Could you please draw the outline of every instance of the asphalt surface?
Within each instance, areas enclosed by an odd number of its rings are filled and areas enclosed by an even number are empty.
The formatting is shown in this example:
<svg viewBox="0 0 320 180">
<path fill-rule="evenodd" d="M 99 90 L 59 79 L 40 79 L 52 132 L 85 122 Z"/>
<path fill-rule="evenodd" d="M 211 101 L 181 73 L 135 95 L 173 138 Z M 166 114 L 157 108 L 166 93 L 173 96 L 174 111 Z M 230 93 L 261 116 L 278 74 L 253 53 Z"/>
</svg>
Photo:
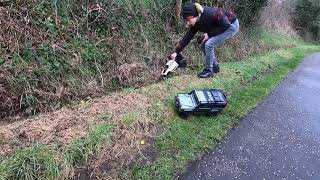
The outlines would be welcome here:
<svg viewBox="0 0 320 180">
<path fill-rule="evenodd" d="M 228 138 L 212 151 L 190 165 L 178 178 L 183 180 L 230 179 L 260 180 L 287 179 L 309 179 L 320 180 L 320 53 L 316 53 L 306 58 L 304 62 L 280 84 L 272 94 L 246 117 L 234 131 L 230 132 Z"/>
</svg>

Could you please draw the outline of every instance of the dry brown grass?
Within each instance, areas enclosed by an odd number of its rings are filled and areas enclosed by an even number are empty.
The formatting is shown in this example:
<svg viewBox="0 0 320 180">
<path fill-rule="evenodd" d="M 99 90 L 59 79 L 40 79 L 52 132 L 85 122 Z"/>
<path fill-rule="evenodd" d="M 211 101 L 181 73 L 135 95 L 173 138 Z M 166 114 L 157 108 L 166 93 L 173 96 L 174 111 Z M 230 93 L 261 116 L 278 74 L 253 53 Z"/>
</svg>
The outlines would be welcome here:
<svg viewBox="0 0 320 180">
<path fill-rule="evenodd" d="M 107 176 L 117 177 L 120 168 L 125 167 L 136 161 L 138 156 L 145 158 L 146 161 L 151 163 L 157 155 L 153 148 L 154 144 L 153 140 L 159 129 L 156 124 L 164 119 L 169 119 L 174 116 L 174 112 L 169 106 L 163 106 L 163 102 L 168 100 L 164 93 L 169 89 L 173 88 L 185 90 L 191 85 L 189 81 L 200 83 L 205 83 L 209 80 L 195 81 L 197 76 L 185 76 L 186 81 L 181 81 L 177 78 L 173 78 L 168 82 L 164 82 L 145 87 L 138 91 L 116 92 L 110 95 L 90 101 L 83 101 L 78 105 L 71 107 L 66 107 L 54 112 L 39 115 L 39 116 L 6 124 L 0 125 L 0 147 L 2 155 L 7 155 L 18 148 L 31 146 L 34 143 L 50 145 L 58 144 L 60 148 L 67 148 L 73 140 L 85 137 L 89 129 L 101 123 L 109 123 L 113 125 L 112 144 L 107 146 L 102 147 L 97 155 L 87 164 L 91 171 L 97 175 L 103 176 L 102 169 L 106 169 L 105 165 L 107 161 L 109 171 Z M 125 116 L 128 118 L 133 118 L 130 124 L 124 122 Z M 145 145 L 140 144 L 140 140 L 145 140 Z M 135 116 L 127 116 L 133 113 Z"/>
<path fill-rule="evenodd" d="M 0 144 L 1 154 L 8 154 L 17 148 L 21 147 L 30 146 L 34 143 L 46 144 L 48 145 L 59 144 L 61 149 L 68 148 L 72 140 L 85 137 L 89 129 L 102 123 L 109 123 L 113 125 L 112 143 L 108 145 L 101 147 L 87 165 L 89 170 L 85 170 L 85 172 L 93 173 L 97 176 L 105 178 L 118 178 L 122 168 L 132 164 L 132 162 L 139 162 L 138 157 L 143 158 L 143 163 L 152 163 L 158 154 L 155 151 L 153 139 L 159 135 L 159 131 L 164 132 L 156 126 L 161 122 L 171 120 L 175 115 L 175 111 L 168 103 L 177 92 L 186 92 L 190 89 L 202 87 L 213 88 L 206 86 L 214 84 L 214 88 L 226 88 L 222 85 L 233 81 L 238 76 L 236 71 L 232 69 L 228 69 L 218 74 L 218 78 L 213 79 L 198 79 L 195 74 L 189 75 L 182 74 L 180 77 L 173 77 L 165 81 L 135 90 L 131 89 L 119 92 L 115 92 L 110 95 L 88 101 L 83 101 L 78 105 L 70 107 L 66 107 L 57 111 L 40 115 L 32 118 L 18 121 L 10 124 L 0 125 Z M 121 72 L 125 75 L 131 71 L 139 71 L 140 66 L 129 64 L 125 66 Z M 145 145 L 140 144 L 140 140 L 145 140 Z M 77 171 L 75 175 L 83 173 Z M 107 174 L 102 173 L 107 170 Z M 125 119 L 129 120 L 126 123 Z"/>
<path fill-rule="evenodd" d="M 85 137 L 90 128 L 107 121 L 113 126 L 112 144 L 105 147 L 89 162 L 89 168 L 99 174 L 101 169 L 109 169 L 111 176 L 116 177 L 120 168 L 131 164 L 138 156 L 143 157 L 149 161 L 153 160 L 157 153 L 150 151 L 154 145 L 153 139 L 159 129 L 156 126 L 157 122 L 174 116 L 174 111 L 168 107 L 164 107 L 162 102 L 169 100 L 163 94 L 169 89 L 174 88 L 184 92 L 190 87 L 208 84 L 208 80 L 203 79 L 199 80 L 195 75 L 186 75 L 182 73 L 183 78 L 175 79 L 145 87 L 136 92 L 123 93 L 115 92 L 110 95 L 98 98 L 93 101 L 81 101 L 77 106 L 60 108 L 60 103 L 83 99 L 88 96 L 95 97 L 103 95 L 104 87 L 114 81 L 118 82 L 117 87 L 142 87 L 158 81 L 160 72 L 166 60 L 162 54 L 167 53 L 165 49 L 157 49 L 148 44 L 148 39 L 144 39 L 145 56 L 134 54 L 137 50 L 133 41 L 129 43 L 117 34 L 109 38 L 98 42 L 108 41 L 114 47 L 111 53 L 115 57 L 113 66 L 103 72 L 99 72 L 99 76 L 83 82 L 80 88 L 76 90 L 66 86 L 63 82 L 53 81 L 50 87 L 39 88 L 33 87 L 29 89 L 37 99 L 37 110 L 44 112 L 55 109 L 60 109 L 55 111 L 41 114 L 36 117 L 31 117 L 27 119 L 17 117 L 9 123 L 0 123 L 0 155 L 8 155 L 18 148 L 30 146 L 34 143 L 51 145 L 56 144 L 63 148 L 67 148 L 73 140 Z M 3 58 L 10 64 L 12 52 L 17 51 L 30 42 L 33 49 L 39 45 L 47 42 L 56 48 L 61 48 L 65 40 L 64 37 L 54 41 L 47 32 L 43 32 L 32 24 L 32 20 L 27 11 L 22 8 L 27 6 L 22 4 L 20 9 L 11 9 L 11 7 L 0 7 L 0 39 L 1 51 L 5 51 Z M 0 104 L 0 118 L 20 112 L 21 96 L 16 91 L 15 85 L 12 79 L 14 73 L 1 69 L 0 74 L 0 102 L 5 102 Z M 251 40 L 246 38 L 245 34 L 239 33 L 218 55 L 223 62 L 246 57 L 253 53 L 258 52 L 266 48 L 258 45 L 250 44 Z M 77 66 L 81 61 L 81 57 L 74 51 L 73 66 Z M 189 60 L 187 64 L 197 68 L 197 60 Z M 87 32 L 87 37 L 95 39 L 95 32 Z M 221 72 L 221 77 L 229 77 L 230 73 Z M 30 71 L 37 67 L 32 64 L 27 64 Z M 227 49 L 235 50 L 231 55 L 223 50 Z M 146 140 L 146 145 L 139 145 L 140 140 Z M 68 33 L 79 33 L 71 28 Z M 105 162 L 109 162 L 108 168 L 104 167 Z M 217 87 L 221 86 L 221 82 L 217 82 Z M 195 73 L 190 70 L 185 74 Z M 73 51 L 70 49 L 63 49 L 63 51 Z"/>
<path fill-rule="evenodd" d="M 12 52 L 17 51 L 25 45 L 31 43 L 35 46 L 44 42 L 47 38 L 47 34 L 40 31 L 32 26 L 30 20 L 29 15 L 18 9 L 14 9 L 9 6 L 4 7 L 0 6 L 0 50 L 1 58 L 5 61 L 10 61 L 12 58 Z M 12 69 L 8 69 L 4 67 L 1 67 L 0 74 L 0 101 L 2 102 L 0 105 L 0 119 L 14 114 L 20 110 L 20 97 L 17 93 L 15 85 L 14 78 L 12 75 Z"/>
<path fill-rule="evenodd" d="M 19 97 L 15 90 L 14 85 L 13 87 L 13 82 L 10 82 L 10 78 L 9 80 L 8 75 L 9 73 L 4 70 L 0 70 L 0 114 L 0 119 L 12 115 L 19 110 Z M 0 124 L 1 122 L 3 120 L 0 120 Z"/>
<path fill-rule="evenodd" d="M 144 86 L 148 84 L 151 84 L 157 81 L 159 77 L 159 73 L 161 69 L 157 69 L 157 67 L 155 67 L 151 68 L 142 63 L 135 63 L 127 64 L 129 63 L 124 63 L 118 67 L 115 73 L 116 78 L 117 78 L 122 86 L 127 87 L 140 87 Z"/>
<path fill-rule="evenodd" d="M 22 8 L 20 9 L 11 8 L 10 6 L 2 7 L 0 5 L 0 41 L 1 49 L 12 52 L 20 49 L 25 45 L 32 43 L 33 46 L 36 46 L 45 42 L 49 40 L 49 34 L 46 32 L 42 32 L 32 24 L 32 21 L 27 11 Z"/>
<path fill-rule="evenodd" d="M 0 28 L 1 58 L 6 62 L 2 65 L 4 70 L 10 69 L 12 62 L 12 53 L 20 53 L 24 46 L 30 45 L 32 53 L 40 44 L 47 44 L 50 50 L 58 51 L 64 55 L 58 57 L 64 60 L 64 56 L 71 56 L 71 64 L 74 69 L 84 60 L 81 54 L 82 49 L 75 49 L 75 47 L 64 48 L 64 45 L 70 43 L 69 40 L 73 38 L 80 37 L 95 43 L 99 50 L 110 54 L 110 59 L 98 59 L 104 62 L 110 62 L 98 68 L 96 74 L 90 74 L 90 77 L 78 77 L 77 73 L 74 76 L 75 85 L 71 83 L 64 77 L 61 78 L 51 74 L 45 74 L 46 77 L 33 84 L 28 84 L 33 77 L 32 72 L 41 66 L 31 59 L 21 59 L 21 61 L 29 61 L 32 63 L 25 63 L 23 67 L 8 70 L 1 78 L 1 86 L 0 97 L 7 103 L 1 106 L 2 113 L 0 115 L 2 117 L 23 112 L 27 116 L 56 110 L 71 102 L 76 102 L 87 97 L 99 97 L 106 92 L 116 90 L 125 87 L 132 87 L 136 88 L 151 84 L 159 80 L 159 72 L 161 71 L 166 60 L 165 56 L 170 53 L 166 44 L 162 42 L 164 39 L 173 45 L 184 32 L 174 33 L 171 21 L 172 14 L 165 14 L 168 19 L 156 23 L 164 23 L 160 30 L 166 30 L 168 35 L 165 38 L 155 35 L 154 29 L 150 28 L 150 24 L 142 25 L 128 32 L 129 37 L 125 38 L 120 35 L 122 30 L 117 26 L 105 28 L 111 28 L 108 36 L 99 36 L 96 27 L 106 23 L 111 12 L 105 10 L 109 8 L 109 4 L 102 5 L 98 4 L 85 4 L 87 7 L 88 14 L 81 17 L 81 11 L 78 7 L 70 5 L 74 16 L 70 18 L 68 24 L 62 24 L 62 17 L 58 16 L 55 12 L 38 11 L 36 11 L 36 5 L 42 2 L 47 2 L 42 0 L 33 0 L 31 1 L 17 1 L 17 6 L 8 6 L 0 7 Z M 220 62 L 236 61 L 269 48 L 258 44 L 254 44 L 244 31 L 240 33 L 225 46 L 217 49 L 217 54 Z M 19 89 L 16 82 L 9 80 L 16 78 L 17 73 L 30 78 Z M 58 37 L 53 37 L 46 28 L 46 23 L 53 23 L 57 29 Z M 197 69 L 202 62 L 203 58 L 195 59 L 200 56 L 188 61 L 188 66 Z M 27 98 L 23 95 L 33 98 L 33 102 L 27 107 L 21 107 L 22 99 Z M 147 18 L 152 18 L 150 23 L 154 22 L 153 16 L 147 13 L 141 13 Z M 165 5 L 162 11 L 166 11 L 170 12 L 170 5 Z M 236 5 L 230 1 L 226 1 L 227 7 Z M 195 57 L 188 50 L 186 57 Z M 48 13 L 48 18 L 43 14 Z M 96 15 L 96 19 L 91 19 Z M 41 26 L 36 24 L 40 22 Z M 123 8 L 124 11 L 129 9 Z M 47 20 L 50 17 L 51 21 Z"/>
<path fill-rule="evenodd" d="M 129 42 L 116 32 L 105 39 L 98 38 L 96 32 L 87 31 L 83 36 L 93 41 L 97 41 L 96 45 L 104 43 L 108 44 L 113 47 L 110 52 L 113 58 L 112 63 L 106 67 L 102 67 L 103 70 L 98 69 L 98 73 L 97 77 L 83 78 L 76 79 L 79 83 L 74 87 L 64 80 L 62 80 L 48 74 L 48 77 L 43 77 L 42 84 L 38 83 L 37 86 L 30 84 L 26 87 L 17 87 L 16 74 L 25 73 L 30 77 L 34 70 L 40 67 L 34 60 L 19 58 L 23 61 L 26 61 L 23 67 L 12 67 L 13 55 L 15 53 L 19 54 L 26 46 L 31 46 L 32 53 L 40 45 L 47 44 L 53 48 L 66 54 L 73 54 L 72 64 L 75 68 L 84 59 L 72 48 L 68 49 L 64 48 L 64 45 L 72 35 L 79 34 L 78 30 L 82 28 L 81 25 L 76 25 L 73 21 L 66 27 L 66 31 L 60 34 L 59 38 L 53 38 L 49 32 L 43 32 L 44 29 L 36 25 L 38 19 L 34 19 L 37 14 L 35 10 L 36 6 L 41 0 L 35 0 L 31 1 L 17 1 L 17 6 L 9 6 L 11 3 L 7 6 L 0 6 L 0 63 L 5 62 L 1 64 L 0 77 L 0 100 L 5 103 L 0 104 L 0 118 L 20 113 L 24 111 L 24 115 L 28 116 L 37 113 L 52 111 L 61 108 L 64 104 L 82 99 L 88 97 L 99 97 L 106 91 L 128 87 L 139 87 L 154 83 L 159 80 L 159 73 L 165 61 L 160 52 L 155 52 L 151 46 L 145 48 L 148 54 L 145 56 L 135 54 L 138 48 L 136 47 L 139 42 L 133 40 Z M 22 98 L 27 94 L 34 99 L 34 105 L 29 110 L 21 106 Z M 93 13 L 99 4 L 89 6 L 89 11 Z M 56 16 L 55 24 L 59 29 L 61 20 Z M 98 11 L 105 16 L 103 9 Z M 110 61 L 108 58 L 102 61 Z M 148 63 L 142 60 L 147 59 Z M 31 63 L 26 62 L 31 60 Z"/>
<path fill-rule="evenodd" d="M 297 33 L 293 25 L 290 13 L 292 7 L 291 6 L 292 1 L 288 0 L 268 0 L 267 6 L 263 9 L 261 17 L 261 23 L 260 25 L 264 28 L 268 29 L 272 31 L 287 35 L 292 37 L 297 36 Z"/>
<path fill-rule="evenodd" d="M 156 128 L 148 110 L 152 107 L 154 99 L 139 93 L 129 93 L 125 95 L 122 93 L 113 93 L 112 95 L 97 99 L 92 102 L 83 102 L 78 106 L 71 108 L 65 108 L 51 113 L 39 115 L 40 116 L 15 122 L 9 124 L 0 126 L 0 138 L 1 154 L 4 155 L 19 147 L 23 147 L 30 146 L 34 143 L 46 144 L 48 145 L 57 144 L 66 148 L 74 139 L 78 139 L 85 136 L 89 128 L 106 121 L 113 125 L 113 135 L 112 139 L 113 143 L 111 147 L 106 147 L 91 163 L 93 168 L 104 162 L 109 160 L 114 162 L 121 167 L 130 164 L 135 158 L 137 154 L 142 153 L 143 149 L 149 146 L 139 147 L 139 140 L 152 138 L 156 132 Z M 140 112 L 135 122 L 128 127 L 122 122 L 122 118 L 126 113 L 135 111 Z"/>
</svg>

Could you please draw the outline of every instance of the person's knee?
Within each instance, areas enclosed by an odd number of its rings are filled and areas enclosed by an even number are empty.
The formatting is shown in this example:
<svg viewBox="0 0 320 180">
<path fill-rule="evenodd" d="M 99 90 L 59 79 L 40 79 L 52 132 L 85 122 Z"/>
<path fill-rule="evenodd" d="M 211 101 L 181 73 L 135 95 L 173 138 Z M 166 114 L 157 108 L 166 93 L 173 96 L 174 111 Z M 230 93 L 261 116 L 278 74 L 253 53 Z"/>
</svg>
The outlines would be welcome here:
<svg viewBox="0 0 320 180">
<path fill-rule="evenodd" d="M 237 23 L 236 21 L 232 26 L 232 34 L 234 37 L 235 33 L 236 35 L 239 30 L 239 24 L 237 19 Z"/>
<path fill-rule="evenodd" d="M 208 41 L 205 43 L 205 50 L 212 50 L 214 47 L 214 45 Z"/>
<path fill-rule="evenodd" d="M 231 34 L 231 37 L 235 36 L 237 34 L 238 30 L 239 29 L 234 29 Z"/>
</svg>

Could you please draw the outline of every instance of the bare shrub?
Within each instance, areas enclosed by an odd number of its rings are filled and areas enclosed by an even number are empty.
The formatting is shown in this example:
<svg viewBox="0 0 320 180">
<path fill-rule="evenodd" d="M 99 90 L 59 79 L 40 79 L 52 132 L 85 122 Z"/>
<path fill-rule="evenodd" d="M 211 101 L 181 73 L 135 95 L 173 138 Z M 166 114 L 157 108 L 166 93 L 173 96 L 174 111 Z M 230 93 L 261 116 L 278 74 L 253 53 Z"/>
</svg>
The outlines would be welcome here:
<svg viewBox="0 0 320 180">
<path fill-rule="evenodd" d="M 293 26 L 291 17 L 290 15 L 292 11 L 292 2 L 288 0 L 268 0 L 267 6 L 263 8 L 260 19 L 261 27 L 270 30 L 283 34 L 285 34 L 289 36 L 296 36 L 297 34 Z"/>
</svg>

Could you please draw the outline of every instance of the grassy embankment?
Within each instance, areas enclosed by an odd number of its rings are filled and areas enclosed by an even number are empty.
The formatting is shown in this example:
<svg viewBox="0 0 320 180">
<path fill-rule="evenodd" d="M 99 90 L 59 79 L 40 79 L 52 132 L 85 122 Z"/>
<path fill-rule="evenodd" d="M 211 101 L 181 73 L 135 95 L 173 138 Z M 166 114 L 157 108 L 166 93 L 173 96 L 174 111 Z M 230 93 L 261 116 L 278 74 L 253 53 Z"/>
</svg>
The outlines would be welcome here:
<svg viewBox="0 0 320 180">
<path fill-rule="evenodd" d="M 313 52 L 320 50 L 320 46 L 307 45 L 301 42 L 279 36 L 266 33 L 263 39 L 267 44 L 287 47 L 293 45 L 298 47 L 276 50 L 254 56 L 239 62 L 222 63 L 223 71 L 212 79 L 199 79 L 194 74 L 173 77 L 162 82 L 139 89 L 126 89 L 124 93 L 134 92 L 150 97 L 153 102 L 157 102 L 154 107 L 149 114 L 158 131 L 154 139 L 157 156 L 154 161 L 149 162 L 142 156 L 138 157 L 134 165 L 128 169 L 125 173 L 121 173 L 120 177 L 135 179 L 172 179 L 176 173 L 182 170 L 188 162 L 195 159 L 208 150 L 212 149 L 216 143 L 225 137 L 228 131 L 233 127 L 253 108 L 280 83 L 283 78 L 298 65 L 305 56 Z M 34 145 L 33 147 L 18 150 L 9 157 L 1 157 L 0 170 L 0 179 L 52 179 L 70 176 L 73 169 L 79 165 L 87 163 L 89 159 L 99 153 L 100 147 L 105 145 L 109 146 L 118 143 L 111 141 L 114 126 L 107 122 L 92 128 L 86 137 L 75 141 L 68 148 L 59 148 L 59 146 Z M 215 117 L 190 117 L 187 121 L 180 118 L 174 113 L 174 95 L 180 92 L 187 92 L 193 89 L 212 88 L 222 88 L 228 94 L 229 100 L 228 108 L 221 114 Z M 137 116 L 132 115 L 144 112 L 127 112 L 121 122 L 129 127 L 137 122 Z M 150 142 L 146 141 L 146 145 Z"/>
</svg>

